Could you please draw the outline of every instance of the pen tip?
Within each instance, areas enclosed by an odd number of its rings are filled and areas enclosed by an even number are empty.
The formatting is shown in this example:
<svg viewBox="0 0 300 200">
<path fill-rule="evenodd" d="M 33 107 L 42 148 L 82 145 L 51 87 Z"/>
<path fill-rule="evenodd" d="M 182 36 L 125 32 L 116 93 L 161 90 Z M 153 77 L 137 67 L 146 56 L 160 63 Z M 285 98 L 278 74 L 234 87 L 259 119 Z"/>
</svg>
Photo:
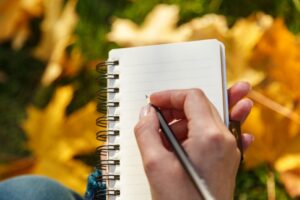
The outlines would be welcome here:
<svg viewBox="0 0 300 200">
<path fill-rule="evenodd" d="M 147 101 L 148 104 L 150 104 L 150 100 L 148 95 L 145 95 L 145 97 Z"/>
</svg>

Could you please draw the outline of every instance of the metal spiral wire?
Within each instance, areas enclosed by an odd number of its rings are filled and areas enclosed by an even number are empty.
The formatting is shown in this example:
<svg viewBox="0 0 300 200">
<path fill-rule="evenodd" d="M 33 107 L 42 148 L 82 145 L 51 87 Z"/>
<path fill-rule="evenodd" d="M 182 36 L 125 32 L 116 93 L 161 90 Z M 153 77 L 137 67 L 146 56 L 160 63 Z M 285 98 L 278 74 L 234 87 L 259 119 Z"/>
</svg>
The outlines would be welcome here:
<svg viewBox="0 0 300 200">
<path fill-rule="evenodd" d="M 102 113 L 102 115 L 96 119 L 96 124 L 102 129 L 96 133 L 96 139 L 104 143 L 110 138 L 114 138 L 119 136 L 119 130 L 113 129 L 108 129 L 108 123 L 115 123 L 119 121 L 119 116 L 111 115 L 108 114 L 107 109 L 119 107 L 119 101 L 107 101 L 109 95 L 114 95 L 119 93 L 119 88 L 115 87 L 102 87 L 97 91 L 97 102 L 98 100 L 97 109 L 98 112 Z M 109 181 L 116 181 L 120 180 L 120 175 L 110 174 L 106 173 L 110 166 L 116 166 L 120 165 L 120 161 L 116 159 L 108 158 L 108 154 L 111 150 L 111 152 L 120 150 L 120 146 L 116 144 L 107 144 L 100 146 L 96 149 L 96 153 L 99 159 L 95 167 L 103 172 L 97 177 L 97 181 L 105 184 Z M 119 74 L 109 73 L 107 69 L 111 66 L 115 66 L 120 63 L 117 61 L 108 61 L 97 64 L 96 70 L 99 74 L 97 81 L 98 80 L 100 87 L 103 80 L 110 81 L 119 79 Z M 94 198 L 96 200 L 102 200 L 109 196 L 120 196 L 120 190 L 108 188 L 106 186 L 106 190 L 102 189 L 96 192 Z"/>
</svg>

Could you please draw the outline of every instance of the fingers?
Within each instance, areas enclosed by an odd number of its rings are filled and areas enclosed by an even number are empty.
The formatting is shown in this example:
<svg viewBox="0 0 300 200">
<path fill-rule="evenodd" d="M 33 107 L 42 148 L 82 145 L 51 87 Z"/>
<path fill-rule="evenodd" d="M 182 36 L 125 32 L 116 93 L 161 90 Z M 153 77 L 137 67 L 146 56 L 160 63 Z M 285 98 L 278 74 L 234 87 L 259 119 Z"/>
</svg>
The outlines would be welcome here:
<svg viewBox="0 0 300 200">
<path fill-rule="evenodd" d="M 170 127 L 175 136 L 180 143 L 184 142 L 185 139 L 187 139 L 188 131 L 187 125 L 187 121 L 185 118 L 184 120 L 176 121 L 176 122 L 171 124 Z M 166 149 L 170 150 L 168 151 L 174 151 L 169 143 L 169 142 L 165 137 L 165 135 L 161 132 L 160 132 L 163 143 Z"/>
<path fill-rule="evenodd" d="M 181 120 L 174 123 L 170 126 L 176 137 L 179 141 L 181 141 L 187 138 L 188 127 L 187 126 L 187 120 L 185 119 L 183 120 Z"/>
<path fill-rule="evenodd" d="M 161 111 L 164 117 L 168 123 L 169 123 L 175 120 L 179 120 L 184 119 L 186 118 L 184 112 L 182 110 L 168 109 L 161 109 Z"/>
<path fill-rule="evenodd" d="M 233 106 L 230 113 L 230 119 L 233 120 L 242 122 L 246 119 L 250 112 L 252 107 L 253 107 L 253 102 L 249 99 L 245 98 L 237 102 L 236 105 Z"/>
<path fill-rule="evenodd" d="M 153 107 L 149 105 L 147 105 L 141 110 L 140 115 L 140 119 L 136 126 L 134 130 L 138 146 L 140 150 L 144 164 L 147 165 L 147 163 L 154 159 L 158 159 L 162 156 L 169 152 L 167 150 L 164 146 L 159 133 L 159 124 L 156 113 Z"/>
<path fill-rule="evenodd" d="M 254 140 L 254 136 L 250 134 L 244 133 L 243 132 L 242 137 L 243 149 L 244 151 L 247 150 L 250 145 Z"/>
<path fill-rule="evenodd" d="M 234 85 L 228 90 L 229 106 L 230 108 L 233 107 L 236 103 L 247 95 L 251 89 L 251 85 L 249 83 L 245 82 L 238 82 L 238 83 Z"/>
<path fill-rule="evenodd" d="M 185 115 L 188 120 L 203 119 L 210 119 L 212 115 L 208 99 L 202 91 L 198 89 L 191 89 L 187 90 L 171 90 L 159 92 L 155 93 L 150 96 L 151 103 L 155 105 L 164 109 L 167 108 L 171 108 L 179 110 L 183 110 Z M 202 120 L 197 120 L 200 121 Z"/>
</svg>

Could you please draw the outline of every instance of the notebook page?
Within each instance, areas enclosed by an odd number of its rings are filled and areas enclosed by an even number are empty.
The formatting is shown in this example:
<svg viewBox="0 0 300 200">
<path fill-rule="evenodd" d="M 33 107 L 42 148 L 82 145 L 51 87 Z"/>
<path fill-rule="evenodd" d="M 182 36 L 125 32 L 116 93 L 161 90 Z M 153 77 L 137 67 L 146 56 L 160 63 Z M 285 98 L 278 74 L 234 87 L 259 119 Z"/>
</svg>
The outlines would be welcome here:
<svg viewBox="0 0 300 200">
<path fill-rule="evenodd" d="M 157 91 L 172 89 L 201 88 L 215 106 L 220 114 L 224 121 L 228 121 L 227 116 L 227 104 L 225 72 L 225 68 L 222 52 L 223 49 L 221 43 L 216 40 L 201 41 L 162 45 L 121 49 L 111 50 L 109 57 L 110 60 L 119 60 L 120 114 L 120 136 L 119 140 L 120 144 L 120 165 L 119 169 L 120 177 L 120 182 L 119 186 L 121 191 L 120 200 L 135 199 L 141 199 L 146 200 L 151 199 L 150 191 L 136 142 L 133 129 L 138 120 L 140 108 L 147 104 L 145 96 Z"/>
</svg>

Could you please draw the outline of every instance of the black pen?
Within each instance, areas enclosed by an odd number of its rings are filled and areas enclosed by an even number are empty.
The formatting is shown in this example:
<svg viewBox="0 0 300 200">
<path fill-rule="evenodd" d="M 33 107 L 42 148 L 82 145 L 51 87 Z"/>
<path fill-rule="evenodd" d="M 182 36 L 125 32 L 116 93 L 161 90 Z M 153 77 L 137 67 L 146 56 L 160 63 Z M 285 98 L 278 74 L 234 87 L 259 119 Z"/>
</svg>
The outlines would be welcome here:
<svg viewBox="0 0 300 200">
<path fill-rule="evenodd" d="M 202 198 L 202 199 L 207 200 L 213 200 L 215 199 L 211 194 L 208 189 L 204 181 L 198 174 L 195 168 L 189 158 L 187 154 L 182 147 L 175 136 L 165 119 L 159 108 L 151 104 L 150 104 L 156 111 L 159 120 L 160 126 L 161 129 L 164 134 L 164 135 L 172 147 L 174 151 L 180 162 L 190 178 L 194 185 L 196 189 Z"/>
</svg>

